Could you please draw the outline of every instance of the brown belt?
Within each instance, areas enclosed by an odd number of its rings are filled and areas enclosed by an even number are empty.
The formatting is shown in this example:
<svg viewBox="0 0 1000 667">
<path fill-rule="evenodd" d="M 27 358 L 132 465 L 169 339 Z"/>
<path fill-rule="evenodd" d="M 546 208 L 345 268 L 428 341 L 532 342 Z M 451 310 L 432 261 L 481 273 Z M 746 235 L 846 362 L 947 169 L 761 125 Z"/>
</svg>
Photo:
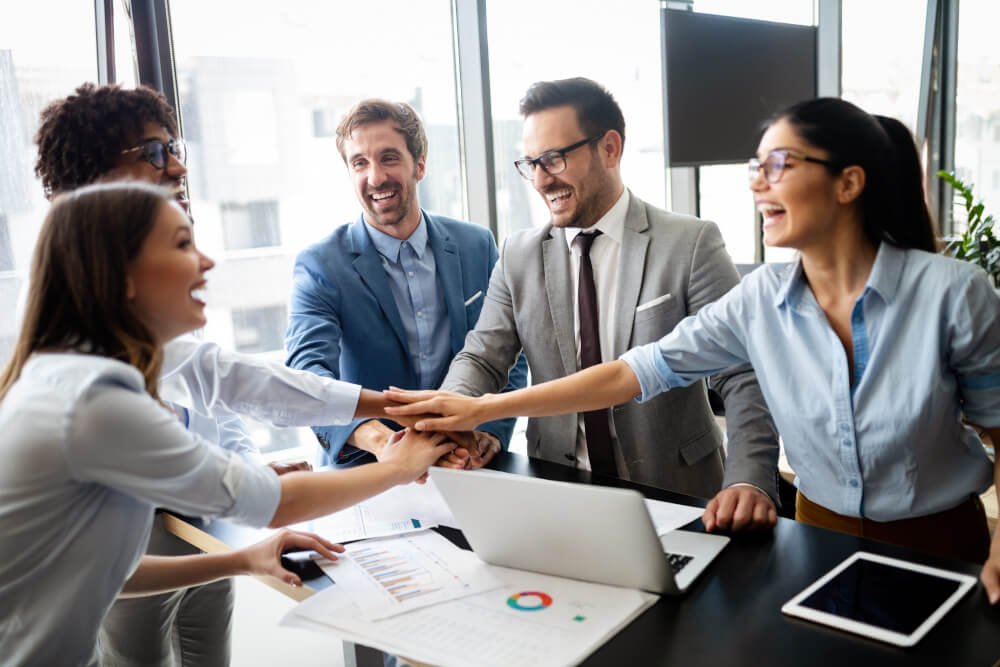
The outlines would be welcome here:
<svg viewBox="0 0 1000 667">
<path fill-rule="evenodd" d="M 937 555 L 981 564 L 988 558 L 990 543 L 990 537 L 984 508 L 978 496 L 970 496 L 968 500 L 949 510 L 915 518 L 884 522 L 838 514 L 809 500 L 799 491 L 796 498 L 796 520 L 805 523 L 858 536 L 882 541 Z"/>
</svg>

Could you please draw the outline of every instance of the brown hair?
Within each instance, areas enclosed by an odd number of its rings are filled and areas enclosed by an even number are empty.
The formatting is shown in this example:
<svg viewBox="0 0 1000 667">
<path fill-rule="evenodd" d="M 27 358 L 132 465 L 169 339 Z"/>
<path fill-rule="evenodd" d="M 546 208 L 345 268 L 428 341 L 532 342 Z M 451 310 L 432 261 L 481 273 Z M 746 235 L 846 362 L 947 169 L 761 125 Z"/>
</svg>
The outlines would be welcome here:
<svg viewBox="0 0 1000 667">
<path fill-rule="evenodd" d="M 94 182 L 116 166 L 123 151 L 142 138 L 144 124 L 154 122 L 164 127 L 171 136 L 177 136 L 178 130 L 173 110 L 161 93 L 144 86 L 128 89 L 115 85 L 96 86 L 85 82 L 71 96 L 51 102 L 41 113 L 41 123 L 34 140 L 39 150 L 34 172 L 40 178 L 47 197 Z"/>
<path fill-rule="evenodd" d="M 408 151 L 416 162 L 426 156 L 428 148 L 427 137 L 422 122 L 414 109 L 406 103 L 394 103 L 383 99 L 371 98 L 359 102 L 348 111 L 338 126 L 336 132 L 336 145 L 346 163 L 347 157 L 344 152 L 344 144 L 350 137 L 354 130 L 365 124 L 389 120 L 394 124 L 395 129 L 404 136 Z"/>
<path fill-rule="evenodd" d="M 76 350 L 120 360 L 137 368 L 144 377 L 147 390 L 155 399 L 157 382 L 162 364 L 162 349 L 148 329 L 133 312 L 126 294 L 127 269 L 139 253 L 155 222 L 157 213 L 170 198 L 170 193 L 159 187 L 137 182 L 121 182 L 88 186 L 59 196 L 54 200 L 38 236 L 31 267 L 29 292 L 23 321 L 12 357 L 0 376 L 0 401 L 19 377 L 25 363 L 33 353 Z"/>
<path fill-rule="evenodd" d="M 522 116 L 526 118 L 535 113 L 552 108 L 567 106 L 574 108 L 580 128 L 587 137 L 603 136 L 608 130 L 615 130 L 621 136 L 623 145 L 625 138 L 625 121 L 620 107 L 610 92 L 599 83 L 583 77 L 537 82 L 529 87 L 519 104 L 519 110 Z"/>
</svg>

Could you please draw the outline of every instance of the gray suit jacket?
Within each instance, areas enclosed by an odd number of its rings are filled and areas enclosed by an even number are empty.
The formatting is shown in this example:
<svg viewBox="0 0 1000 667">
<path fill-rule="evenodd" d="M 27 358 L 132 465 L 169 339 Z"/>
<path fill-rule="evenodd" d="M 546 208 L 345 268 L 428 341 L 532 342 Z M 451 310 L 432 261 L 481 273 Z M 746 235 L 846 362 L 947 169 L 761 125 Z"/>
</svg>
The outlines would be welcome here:
<svg viewBox="0 0 1000 667">
<path fill-rule="evenodd" d="M 547 226 L 510 235 L 492 274 L 486 300 L 475 328 L 467 334 L 463 350 L 454 358 L 441 389 L 471 395 L 498 392 L 507 384 L 507 374 L 523 348 L 534 384 L 577 372 L 569 251 L 562 230 Z M 616 312 L 615 355 L 663 337 L 682 319 L 726 293 L 739 279 L 715 224 L 691 217 L 671 214 L 647 204 L 630 194 L 621 253 Z M 629 402 L 611 409 L 620 449 L 631 480 L 701 497 L 712 497 L 724 484 L 722 436 L 710 409 L 703 381 L 688 387 L 670 390 L 645 403 Z M 724 485 L 746 481 L 763 489 L 777 502 L 777 434 L 751 367 L 743 366 L 714 375 L 710 381 L 725 401 L 729 447 Z M 529 455 L 564 464 L 575 461 L 577 414 L 530 419 L 527 432 Z"/>
</svg>

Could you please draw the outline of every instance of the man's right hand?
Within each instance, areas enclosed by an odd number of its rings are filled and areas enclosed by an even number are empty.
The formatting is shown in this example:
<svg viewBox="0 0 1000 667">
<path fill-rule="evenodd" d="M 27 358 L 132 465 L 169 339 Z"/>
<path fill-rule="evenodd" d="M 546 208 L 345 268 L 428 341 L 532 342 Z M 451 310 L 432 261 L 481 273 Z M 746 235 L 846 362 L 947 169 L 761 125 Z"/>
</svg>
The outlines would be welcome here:
<svg viewBox="0 0 1000 667">
<path fill-rule="evenodd" d="M 426 480 L 427 469 L 438 460 L 456 448 L 455 443 L 447 439 L 447 434 L 415 431 L 408 428 L 394 433 L 382 450 L 379 460 L 386 463 L 392 463 L 400 469 L 402 474 L 402 484 L 414 481 L 422 482 Z"/>
</svg>

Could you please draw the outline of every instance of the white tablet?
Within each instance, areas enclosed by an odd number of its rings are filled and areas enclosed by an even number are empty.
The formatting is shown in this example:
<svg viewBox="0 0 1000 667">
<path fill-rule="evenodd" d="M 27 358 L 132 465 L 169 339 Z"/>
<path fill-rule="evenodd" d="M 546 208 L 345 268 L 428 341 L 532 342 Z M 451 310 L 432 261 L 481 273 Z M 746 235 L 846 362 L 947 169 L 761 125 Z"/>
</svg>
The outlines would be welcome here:
<svg viewBox="0 0 1000 667">
<path fill-rule="evenodd" d="M 782 606 L 783 613 L 901 646 L 911 646 L 917 643 L 978 581 L 972 576 L 864 552 L 857 552 Z"/>
</svg>

